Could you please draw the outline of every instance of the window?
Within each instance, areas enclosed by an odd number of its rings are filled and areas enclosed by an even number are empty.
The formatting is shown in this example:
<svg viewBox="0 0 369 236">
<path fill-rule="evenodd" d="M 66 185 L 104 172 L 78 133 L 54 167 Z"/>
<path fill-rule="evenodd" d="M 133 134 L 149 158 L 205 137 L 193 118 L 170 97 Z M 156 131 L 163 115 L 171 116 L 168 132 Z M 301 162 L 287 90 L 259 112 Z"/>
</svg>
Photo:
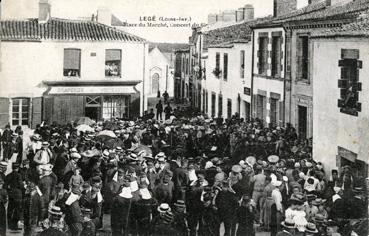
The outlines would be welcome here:
<svg viewBox="0 0 369 236">
<path fill-rule="evenodd" d="M 264 36 L 260 37 L 259 38 L 259 44 L 258 55 L 259 59 L 258 66 L 258 73 L 262 75 L 266 75 L 267 74 L 268 64 L 268 48 L 269 38 Z"/>
<path fill-rule="evenodd" d="M 221 94 L 219 94 L 218 99 L 218 116 L 219 118 L 223 116 L 223 98 Z"/>
<path fill-rule="evenodd" d="M 214 93 L 212 93 L 211 102 L 211 116 L 214 117 L 215 117 L 215 108 L 216 104 L 215 106 L 216 100 L 216 94 Z"/>
<path fill-rule="evenodd" d="M 270 123 L 274 125 L 278 124 L 277 123 L 277 106 L 278 100 L 273 98 L 270 98 Z"/>
<path fill-rule="evenodd" d="M 272 61 L 271 75 L 274 77 L 280 77 L 281 75 L 281 47 L 282 37 L 278 36 L 274 36 L 276 37 L 272 37 L 272 54 L 271 63 Z"/>
<path fill-rule="evenodd" d="M 358 60 L 359 56 L 359 50 L 347 49 L 342 49 L 341 53 L 342 55 L 342 60 L 339 60 L 339 65 L 341 68 L 341 78 L 338 82 L 338 86 L 340 89 L 340 98 L 338 101 L 338 106 L 341 112 L 351 115 L 357 116 L 361 109 L 361 104 L 359 101 L 359 93 L 362 89 L 362 85 L 359 81 L 359 71 L 362 67 L 362 61 Z"/>
<path fill-rule="evenodd" d="M 244 78 L 245 64 L 245 51 L 243 50 L 241 50 L 240 55 L 240 77 L 243 78 Z"/>
<path fill-rule="evenodd" d="M 227 116 L 229 120 L 232 116 L 232 100 L 231 99 L 227 99 Z"/>
<path fill-rule="evenodd" d="M 121 76 L 121 50 L 117 49 L 107 49 L 105 52 L 105 76 L 111 77 L 112 76 L 116 77 Z"/>
<path fill-rule="evenodd" d="M 303 36 L 298 36 L 297 41 L 297 79 L 300 80 L 308 80 L 308 76 L 309 58 L 309 37 L 306 35 L 301 35 Z"/>
<path fill-rule="evenodd" d="M 12 124 L 13 126 L 24 125 L 28 125 L 29 123 L 29 117 L 30 103 L 30 99 L 26 98 L 15 98 L 13 99 L 12 100 Z"/>
<path fill-rule="evenodd" d="M 104 119 L 117 118 L 121 118 L 128 117 L 129 115 L 129 96 L 106 96 L 104 97 L 103 106 L 103 117 Z"/>
<path fill-rule="evenodd" d="M 206 91 L 205 98 L 205 112 L 208 113 L 208 91 Z"/>
<path fill-rule="evenodd" d="M 227 80 L 228 72 L 228 53 L 224 53 L 223 58 L 223 79 L 226 80 Z"/>
<path fill-rule="evenodd" d="M 265 116 L 264 112 L 266 97 L 261 95 L 257 95 L 257 117 L 260 119 L 264 119 L 264 114 Z"/>
<path fill-rule="evenodd" d="M 218 51 L 215 55 L 215 68 L 214 73 L 216 77 L 219 77 L 220 73 L 220 54 Z"/>
<path fill-rule="evenodd" d="M 80 77 L 81 61 L 81 50 L 79 49 L 64 49 L 64 59 L 63 74 L 64 76 L 73 77 Z"/>
<path fill-rule="evenodd" d="M 160 74 L 156 73 L 152 76 L 152 89 L 151 93 L 153 94 L 157 94 L 159 90 L 159 75 Z"/>
</svg>

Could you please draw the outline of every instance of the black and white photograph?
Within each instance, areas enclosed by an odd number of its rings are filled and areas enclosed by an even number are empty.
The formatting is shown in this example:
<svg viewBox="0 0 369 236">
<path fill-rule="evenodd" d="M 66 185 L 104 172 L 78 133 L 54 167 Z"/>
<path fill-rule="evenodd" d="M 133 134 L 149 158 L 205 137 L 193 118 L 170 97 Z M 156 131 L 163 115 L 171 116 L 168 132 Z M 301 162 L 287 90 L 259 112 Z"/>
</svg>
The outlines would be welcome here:
<svg viewBox="0 0 369 236">
<path fill-rule="evenodd" d="M 368 236 L 369 160 L 369 0 L 0 0 L 0 236 Z"/>
</svg>

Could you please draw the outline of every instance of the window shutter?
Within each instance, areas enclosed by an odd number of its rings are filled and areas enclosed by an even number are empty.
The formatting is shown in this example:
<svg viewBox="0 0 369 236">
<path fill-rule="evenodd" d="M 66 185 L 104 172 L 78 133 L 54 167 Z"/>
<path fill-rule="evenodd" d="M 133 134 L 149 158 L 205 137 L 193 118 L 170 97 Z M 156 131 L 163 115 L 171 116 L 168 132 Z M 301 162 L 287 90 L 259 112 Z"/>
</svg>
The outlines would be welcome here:
<svg viewBox="0 0 369 236">
<path fill-rule="evenodd" d="M 257 117 L 257 95 L 255 94 L 251 95 L 253 96 L 252 107 L 252 117 L 255 118 Z"/>
<path fill-rule="evenodd" d="M 80 68 L 80 62 L 81 50 L 79 49 L 64 49 L 64 69 L 72 69 L 79 70 Z"/>
<path fill-rule="evenodd" d="M 43 121 L 44 119 L 47 123 L 51 123 L 53 121 L 54 107 L 54 97 L 44 97 L 43 112 Z"/>
<path fill-rule="evenodd" d="M 36 127 L 36 125 L 41 123 L 42 121 L 42 97 L 34 97 L 36 98 L 32 98 L 32 118 L 31 127 L 34 128 Z"/>
<path fill-rule="evenodd" d="M 9 99 L 7 98 L 0 98 L 0 123 L 1 127 L 3 127 L 7 124 L 9 123 Z"/>
<path fill-rule="evenodd" d="M 302 69 L 302 39 L 299 37 L 297 37 L 296 44 L 296 52 L 297 56 L 296 54 L 297 60 L 297 71 L 296 69 L 297 74 L 296 77 L 297 75 L 297 80 L 301 79 L 302 75 L 301 73 Z"/>
<path fill-rule="evenodd" d="M 106 61 L 120 61 L 121 59 L 121 50 L 117 49 L 107 49 L 106 52 L 106 58 L 105 56 Z"/>
<path fill-rule="evenodd" d="M 283 101 L 279 101 L 279 126 L 283 126 L 284 120 L 284 105 Z"/>
</svg>

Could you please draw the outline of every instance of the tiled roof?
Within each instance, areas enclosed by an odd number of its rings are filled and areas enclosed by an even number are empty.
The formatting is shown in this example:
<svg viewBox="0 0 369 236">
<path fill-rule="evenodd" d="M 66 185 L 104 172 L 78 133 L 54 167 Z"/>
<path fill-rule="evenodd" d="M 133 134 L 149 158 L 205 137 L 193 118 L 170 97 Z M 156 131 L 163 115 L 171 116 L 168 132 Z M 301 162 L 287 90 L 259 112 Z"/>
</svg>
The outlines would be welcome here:
<svg viewBox="0 0 369 236">
<path fill-rule="evenodd" d="M 68 41 L 75 40 L 98 41 L 112 41 L 135 42 L 145 42 L 144 39 L 115 28 L 97 22 L 91 21 L 70 20 L 66 19 L 51 18 L 46 22 L 42 23 L 37 20 L 39 19 L 14 20 L 0 20 L 0 40 L 18 40 L 22 41 L 26 40 L 64 40 Z"/>
<path fill-rule="evenodd" d="M 369 11 L 365 13 L 358 19 L 358 20 L 352 23 L 341 26 L 341 27 L 329 29 L 328 30 L 320 31 L 312 35 L 312 37 L 317 38 L 339 37 L 369 37 Z"/>
<path fill-rule="evenodd" d="M 305 14 L 300 15 L 287 19 L 286 21 L 302 21 L 325 20 L 335 20 L 351 18 L 355 18 L 357 15 L 366 10 L 369 9 L 369 1 L 367 0 L 356 0 L 354 1 L 353 1 L 343 5 L 339 5 L 335 6 L 335 5 L 327 7 L 320 11 L 316 11 Z"/>
<path fill-rule="evenodd" d="M 204 49 L 206 49 L 211 45 L 216 45 L 220 44 L 224 42 L 234 42 L 238 41 L 245 42 L 250 41 L 252 33 L 252 31 L 251 26 L 256 24 L 260 22 L 263 22 L 270 19 L 270 17 L 265 17 L 267 18 L 259 18 L 254 20 L 242 22 L 237 22 L 232 25 L 203 32 L 204 38 Z"/>
<path fill-rule="evenodd" d="M 306 21 L 314 23 L 315 21 L 322 20 L 331 20 L 348 19 L 352 19 L 356 17 L 360 12 L 364 11 L 369 8 L 369 0 L 356 0 L 343 5 L 339 5 L 327 6 L 326 1 L 319 2 L 309 5 L 305 7 L 277 17 L 274 17 L 268 21 L 259 23 L 254 26 L 257 27 L 266 27 L 276 25 L 280 25 L 284 23 L 289 23 Z"/>
</svg>

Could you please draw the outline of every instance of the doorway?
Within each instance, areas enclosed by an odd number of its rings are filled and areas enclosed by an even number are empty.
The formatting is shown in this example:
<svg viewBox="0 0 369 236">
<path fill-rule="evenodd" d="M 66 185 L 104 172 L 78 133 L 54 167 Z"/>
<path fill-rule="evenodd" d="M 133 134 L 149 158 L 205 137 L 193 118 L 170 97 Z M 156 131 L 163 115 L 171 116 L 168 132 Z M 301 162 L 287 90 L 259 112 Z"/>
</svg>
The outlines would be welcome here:
<svg viewBox="0 0 369 236">
<path fill-rule="evenodd" d="M 85 110 L 85 116 L 90 118 L 96 121 L 98 121 L 100 117 L 100 107 L 87 107 L 86 105 Z"/>
<path fill-rule="evenodd" d="M 249 119 L 250 117 L 251 107 L 249 102 L 244 101 L 245 116 L 246 119 Z"/>
<path fill-rule="evenodd" d="M 306 138 L 307 134 L 307 107 L 298 105 L 298 130 L 300 138 Z"/>
</svg>

